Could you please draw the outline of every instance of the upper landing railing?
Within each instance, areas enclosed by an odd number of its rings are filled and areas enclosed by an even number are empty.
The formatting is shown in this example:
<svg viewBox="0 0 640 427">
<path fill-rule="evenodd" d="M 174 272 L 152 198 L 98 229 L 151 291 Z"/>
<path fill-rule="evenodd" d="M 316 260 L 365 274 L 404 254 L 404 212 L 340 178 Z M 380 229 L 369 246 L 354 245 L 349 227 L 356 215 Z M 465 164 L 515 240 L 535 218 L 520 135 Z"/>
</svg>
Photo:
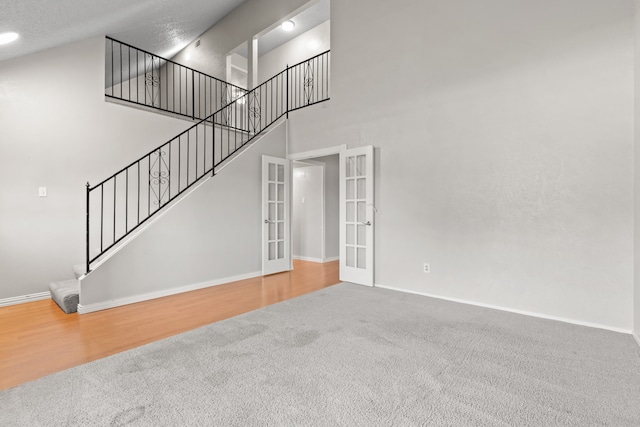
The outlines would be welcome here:
<svg viewBox="0 0 640 427">
<path fill-rule="evenodd" d="M 198 120 L 203 119 L 246 93 L 245 89 L 125 43 L 116 40 L 107 36 L 105 43 L 105 97 L 176 114 Z"/>
<path fill-rule="evenodd" d="M 256 138 L 280 118 L 292 111 L 325 101 L 329 99 L 329 81 L 330 55 L 327 51 L 286 69 L 254 89 L 244 93 L 202 119 L 180 134 L 93 186 L 87 183 L 86 190 L 86 270 L 88 274 L 92 265 L 179 196 L 193 187 L 207 176 L 213 176 L 220 165 Z"/>
</svg>

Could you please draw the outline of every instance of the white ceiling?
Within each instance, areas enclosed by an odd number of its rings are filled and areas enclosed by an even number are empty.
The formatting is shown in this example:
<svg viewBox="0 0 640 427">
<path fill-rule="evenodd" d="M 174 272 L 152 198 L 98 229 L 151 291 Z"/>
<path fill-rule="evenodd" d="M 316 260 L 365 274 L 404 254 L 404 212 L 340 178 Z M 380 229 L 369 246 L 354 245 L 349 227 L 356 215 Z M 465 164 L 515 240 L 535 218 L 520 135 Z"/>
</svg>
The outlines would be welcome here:
<svg viewBox="0 0 640 427">
<path fill-rule="evenodd" d="M 319 0 L 318 2 L 309 7 L 290 19 L 295 23 L 295 28 L 291 31 L 287 32 L 283 30 L 278 26 L 260 37 L 258 40 L 258 51 L 259 55 L 265 54 L 294 38 L 325 22 L 330 19 L 330 0 Z M 247 46 L 244 44 L 234 51 L 245 57 L 247 56 Z"/>
<path fill-rule="evenodd" d="M 165 57 L 170 57 L 243 2 L 245 0 L 191 0 L 187 1 L 164 0 L 0 0 L 0 33 L 14 31 L 20 34 L 20 38 L 12 44 L 0 46 L 0 61 L 95 36 L 108 35 L 122 41 Z"/>
</svg>

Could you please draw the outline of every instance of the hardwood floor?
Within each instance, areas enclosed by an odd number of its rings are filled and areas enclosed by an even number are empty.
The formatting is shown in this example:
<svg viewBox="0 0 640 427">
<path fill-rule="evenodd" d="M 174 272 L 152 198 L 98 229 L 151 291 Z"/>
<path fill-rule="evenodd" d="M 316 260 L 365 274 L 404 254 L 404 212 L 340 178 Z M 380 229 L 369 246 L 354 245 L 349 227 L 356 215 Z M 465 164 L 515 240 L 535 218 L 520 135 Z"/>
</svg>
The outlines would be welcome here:
<svg viewBox="0 0 640 427">
<path fill-rule="evenodd" d="M 83 315 L 63 313 L 51 299 L 0 308 L 0 390 L 5 389 L 69 368 L 240 314 L 324 288 L 339 283 L 338 261 L 322 264 L 294 260 L 294 271 L 230 283 L 195 291 Z"/>
</svg>

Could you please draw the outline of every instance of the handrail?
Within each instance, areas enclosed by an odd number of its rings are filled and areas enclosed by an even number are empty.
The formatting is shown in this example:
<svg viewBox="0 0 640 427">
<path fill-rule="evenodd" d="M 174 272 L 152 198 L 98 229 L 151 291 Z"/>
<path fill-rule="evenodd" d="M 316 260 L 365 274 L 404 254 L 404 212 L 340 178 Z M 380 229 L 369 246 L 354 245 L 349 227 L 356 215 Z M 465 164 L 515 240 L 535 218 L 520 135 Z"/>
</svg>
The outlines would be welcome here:
<svg viewBox="0 0 640 427">
<path fill-rule="evenodd" d="M 289 66 L 286 67 L 288 68 L 292 68 L 297 67 L 310 61 L 312 61 L 318 58 L 318 57 L 325 56 L 330 53 L 330 49 L 327 50 L 318 54 L 314 56 L 301 61 L 293 65 Z"/>
<path fill-rule="evenodd" d="M 268 128 L 289 112 L 329 100 L 329 50 L 313 57 L 289 67 L 250 91 L 246 91 L 165 143 L 152 150 L 94 186 L 86 184 L 86 273 L 91 272 L 91 265 L 173 201 L 210 174 L 215 176 L 216 168 L 256 139 Z M 91 242 L 99 243 L 99 247 L 91 248 Z"/>
<path fill-rule="evenodd" d="M 152 150 L 147 153 L 139 158 L 139 159 L 132 162 L 107 178 L 90 188 L 93 189 L 103 184 L 134 165 L 141 160 L 156 152 L 158 148 L 162 147 L 176 138 L 177 138 L 186 134 L 200 125 L 206 122 L 210 122 L 210 120 L 214 115 L 228 106 L 220 108 L 216 113 L 212 114 L 205 118 L 200 120 L 186 130 L 182 132 L 175 137 L 166 142 L 159 147 Z M 247 132 L 245 130 L 231 126 L 225 126 L 235 131 L 242 132 Z"/>
<path fill-rule="evenodd" d="M 204 118 L 246 90 L 238 86 L 176 62 L 159 56 L 106 35 L 105 46 L 105 97 L 183 116 L 194 120 Z"/>
<path fill-rule="evenodd" d="M 125 42 L 120 41 L 114 38 L 107 35 L 105 38 L 123 45 L 150 55 L 155 56 L 166 62 L 172 63 L 178 65 L 187 69 L 203 75 L 207 77 L 227 84 L 236 88 L 244 90 L 241 87 L 225 81 L 200 71 L 184 65 L 176 62 L 172 60 L 164 58 L 156 54 L 154 54 L 145 50 L 131 45 Z"/>
</svg>

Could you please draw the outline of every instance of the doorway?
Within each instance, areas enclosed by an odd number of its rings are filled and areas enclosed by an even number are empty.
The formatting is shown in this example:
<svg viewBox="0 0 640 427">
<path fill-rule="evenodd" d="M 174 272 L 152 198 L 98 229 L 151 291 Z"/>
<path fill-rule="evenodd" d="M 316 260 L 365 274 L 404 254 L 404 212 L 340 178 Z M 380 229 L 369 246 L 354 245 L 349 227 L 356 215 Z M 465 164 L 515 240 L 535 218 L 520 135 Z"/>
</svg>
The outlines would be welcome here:
<svg viewBox="0 0 640 427">
<path fill-rule="evenodd" d="M 292 251 L 293 259 L 322 263 L 339 260 L 339 157 L 335 154 L 294 161 L 292 165 L 293 169 L 292 186 Z"/>
<path fill-rule="evenodd" d="M 324 254 L 318 259 L 324 262 L 335 258 L 331 252 L 336 246 L 329 248 L 327 240 L 338 237 L 338 247 L 337 256 L 340 262 L 340 280 L 374 287 L 374 230 L 376 209 L 374 203 L 374 146 L 365 146 L 349 149 L 344 145 L 322 149 L 289 155 L 288 160 L 298 161 L 298 172 L 295 177 L 299 179 L 306 175 L 306 167 L 321 165 L 324 169 L 323 176 L 328 178 L 338 179 L 337 194 L 338 218 L 337 227 L 330 225 L 325 214 L 324 225 Z M 335 193 L 331 196 L 331 190 L 327 190 L 326 185 L 324 191 L 314 190 L 324 196 L 324 207 L 320 212 L 334 211 L 326 206 L 336 201 Z M 296 191 L 296 200 L 292 204 L 292 215 L 298 215 L 293 221 L 300 221 L 300 208 L 293 213 L 294 205 L 302 205 L 303 196 L 306 205 L 308 195 Z M 292 232 L 293 239 L 300 239 L 307 230 L 299 228 Z M 327 171 L 328 164 L 335 166 L 337 161 L 337 170 Z M 298 252 L 293 254 L 293 258 L 305 255 Z"/>
</svg>

